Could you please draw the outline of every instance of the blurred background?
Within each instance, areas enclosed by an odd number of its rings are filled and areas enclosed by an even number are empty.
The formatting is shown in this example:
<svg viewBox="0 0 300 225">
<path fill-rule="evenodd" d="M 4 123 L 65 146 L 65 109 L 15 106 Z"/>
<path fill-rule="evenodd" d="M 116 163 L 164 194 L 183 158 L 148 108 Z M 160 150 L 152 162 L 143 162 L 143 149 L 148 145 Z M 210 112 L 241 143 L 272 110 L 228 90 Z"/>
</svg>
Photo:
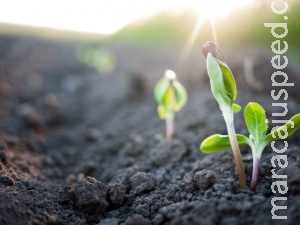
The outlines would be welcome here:
<svg viewBox="0 0 300 225">
<path fill-rule="evenodd" d="M 24 1 L 12 0 L 0 0 L 0 36 L 13 35 L 42 38 L 62 41 L 129 44 L 140 45 L 170 45 L 185 46 L 185 52 L 195 45 L 201 45 L 207 40 L 213 40 L 221 46 L 240 46 L 248 48 L 255 46 L 262 46 L 269 47 L 274 38 L 270 34 L 270 29 L 262 25 L 267 22 L 285 22 L 282 15 L 278 15 L 271 11 L 270 3 L 275 1 L 278 8 L 284 8 L 284 2 L 289 3 L 288 11 L 285 15 L 289 17 L 287 21 L 289 32 L 285 39 L 291 47 L 289 49 L 289 54 L 296 54 L 300 46 L 300 24 L 299 20 L 300 0 L 241 0 L 237 1 L 231 0 L 166 0 L 162 1 L 140 0 L 129 0 L 125 1 L 117 0 L 79 0 L 75 1 L 69 0 L 53 0 L 49 1 L 29 0 Z"/>
<path fill-rule="evenodd" d="M 45 59 L 49 64 L 54 63 L 50 59 L 59 55 L 59 61 L 68 65 L 69 61 L 75 60 L 103 75 L 116 74 L 120 77 L 123 73 L 131 75 L 134 83 L 141 86 L 139 81 L 140 73 L 152 81 L 146 82 L 150 90 L 156 80 L 161 77 L 165 69 L 169 68 L 188 75 L 190 83 L 205 70 L 204 61 L 201 51 L 201 46 L 208 40 L 214 41 L 225 53 L 226 59 L 232 59 L 237 64 L 250 64 L 262 62 L 270 67 L 270 60 L 273 54 L 270 47 L 275 38 L 271 35 L 270 28 L 264 27 L 264 23 L 286 22 L 288 26 L 288 35 L 283 39 L 288 42 L 289 48 L 286 54 L 289 59 L 289 65 L 299 66 L 300 54 L 300 24 L 299 20 L 300 6 L 300 0 L 176 0 L 165 0 L 161 1 L 145 0 L 62 0 L 53 0 L 49 1 L 29 0 L 24 1 L 12 0 L 0 0 L 0 49 L 3 55 L 8 48 L 23 52 L 25 47 L 13 44 L 9 40 L 37 40 L 57 44 L 69 47 L 73 50 L 61 52 L 51 52 L 51 46 L 48 46 L 49 51 L 45 51 Z M 284 8 L 284 2 L 288 2 L 288 11 L 283 15 L 279 15 L 271 11 L 271 2 L 275 2 L 278 9 Z M 32 56 L 31 52 L 27 51 L 22 57 Z M 260 60 L 259 55 L 266 54 L 264 60 Z M 30 42 L 30 46 L 35 49 L 36 43 Z M 39 55 L 35 57 L 36 62 L 42 59 Z M 288 16 L 288 20 L 284 20 L 284 16 Z M 36 54 L 43 54 L 42 50 Z M 7 46 L 20 46 L 12 48 Z M 247 61 L 249 55 L 251 60 Z M 276 31 L 281 32 L 280 28 Z"/>
</svg>

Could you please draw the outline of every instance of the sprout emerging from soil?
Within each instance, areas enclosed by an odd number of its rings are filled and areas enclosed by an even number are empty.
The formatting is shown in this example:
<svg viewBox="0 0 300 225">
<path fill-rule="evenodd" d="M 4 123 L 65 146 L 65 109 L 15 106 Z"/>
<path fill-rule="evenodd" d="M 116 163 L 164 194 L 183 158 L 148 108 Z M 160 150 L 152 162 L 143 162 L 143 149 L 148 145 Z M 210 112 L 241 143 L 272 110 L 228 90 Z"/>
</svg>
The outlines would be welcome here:
<svg viewBox="0 0 300 225">
<path fill-rule="evenodd" d="M 166 120 L 166 139 L 171 141 L 174 131 L 174 126 L 175 112 L 177 112 L 186 104 L 188 96 L 186 90 L 182 84 L 176 79 L 176 74 L 170 70 L 166 70 L 163 79 L 159 80 L 154 89 L 154 97 L 158 104 L 158 114 L 161 119 Z"/>
<path fill-rule="evenodd" d="M 249 145 L 252 151 L 253 159 L 253 164 L 252 177 L 250 187 L 251 190 L 255 191 L 257 184 L 259 173 L 259 166 L 262 153 L 266 146 L 272 141 L 280 140 L 285 139 L 295 133 L 295 132 L 300 126 L 300 114 L 297 114 L 290 119 L 287 123 L 282 126 L 274 128 L 271 133 L 267 134 L 268 127 L 267 122 L 265 111 L 262 106 L 255 102 L 251 102 L 244 108 L 244 117 L 249 134 L 249 138 L 241 134 L 237 134 L 237 139 L 240 146 Z M 228 135 L 222 135 L 216 134 L 209 137 L 203 141 L 201 146 L 201 150 L 206 153 L 212 153 L 230 148 L 230 143 Z"/>
<path fill-rule="evenodd" d="M 218 48 L 211 42 L 208 42 L 203 45 L 203 52 L 206 57 L 206 65 L 211 87 L 212 92 L 215 98 L 218 103 L 223 115 L 227 128 L 229 138 L 236 164 L 238 173 L 239 180 L 239 184 L 241 188 L 246 188 L 246 180 L 245 175 L 244 168 L 239 147 L 234 126 L 234 120 L 233 113 L 240 111 L 241 107 L 234 103 L 237 94 L 235 81 L 231 71 L 227 65 L 224 61 L 224 57 Z M 206 146 L 202 143 L 199 149 L 201 149 Z"/>
</svg>

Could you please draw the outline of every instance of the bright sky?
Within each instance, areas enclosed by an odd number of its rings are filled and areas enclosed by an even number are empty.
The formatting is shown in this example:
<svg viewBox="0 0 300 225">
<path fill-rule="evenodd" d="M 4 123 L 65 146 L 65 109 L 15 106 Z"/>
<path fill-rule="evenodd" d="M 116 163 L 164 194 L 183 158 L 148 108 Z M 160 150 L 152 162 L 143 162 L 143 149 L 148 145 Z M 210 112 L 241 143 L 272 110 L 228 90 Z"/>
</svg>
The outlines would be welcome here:
<svg viewBox="0 0 300 225">
<path fill-rule="evenodd" d="M 146 18 L 164 10 L 168 10 L 171 12 L 177 12 L 188 7 L 193 9 L 200 14 L 206 16 L 225 17 L 233 11 L 248 5 L 255 0 L 0 0 L 0 22 L 43 27 L 95 33 L 108 34 L 116 32 L 126 25 L 134 21 L 141 19 Z"/>
</svg>

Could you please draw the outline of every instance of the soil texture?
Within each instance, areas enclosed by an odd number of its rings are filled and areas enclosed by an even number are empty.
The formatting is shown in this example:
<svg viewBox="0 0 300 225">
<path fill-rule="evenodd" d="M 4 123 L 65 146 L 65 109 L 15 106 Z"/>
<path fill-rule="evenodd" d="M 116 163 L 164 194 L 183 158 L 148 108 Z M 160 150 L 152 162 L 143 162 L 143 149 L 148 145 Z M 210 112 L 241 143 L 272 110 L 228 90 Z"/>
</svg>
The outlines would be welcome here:
<svg viewBox="0 0 300 225">
<path fill-rule="evenodd" d="M 282 175 L 287 175 L 288 193 L 284 195 L 272 193 L 271 184 L 279 179 L 272 178 L 271 157 L 277 154 L 269 145 L 262 156 L 257 191 L 239 189 L 234 160 L 230 150 L 208 155 L 199 152 L 199 146 L 203 139 L 215 133 L 226 134 L 226 127 L 217 104 L 211 93 L 200 45 L 196 47 L 183 63 L 178 61 L 182 49 L 171 46 L 155 47 L 112 45 L 100 46 L 109 50 L 115 56 L 116 68 L 111 74 L 98 72 L 77 59 L 77 45 L 11 37 L 0 37 L 0 225 L 185 225 L 274 225 L 278 224 L 297 225 L 300 220 L 300 132 L 288 139 L 288 167 L 276 171 Z M 287 103 L 288 113 L 286 119 L 299 112 L 300 103 L 299 74 L 291 64 L 284 70 L 295 87 L 286 87 L 289 94 L 288 99 L 273 100 L 270 93 L 274 89 L 277 93 L 281 87 L 272 87 L 271 78 L 273 71 L 270 61 L 272 56 L 262 49 L 244 50 L 224 50 L 224 55 L 236 78 L 238 89 L 237 103 L 244 107 L 250 101 L 255 101 L 263 105 L 267 113 L 270 128 L 276 126 L 270 122 L 281 117 L 272 117 L 272 112 L 282 112 L 283 108 L 272 106 L 275 101 Z M 178 78 L 187 88 L 189 95 L 188 103 L 176 116 L 176 132 L 172 141 L 163 140 L 165 125 L 158 117 L 152 91 L 154 85 L 167 69 L 174 69 L 178 74 Z M 272 220 L 271 201 L 274 196 L 287 197 L 287 200 L 276 204 L 287 205 L 287 209 L 275 211 L 277 215 L 286 215 L 288 220 Z M 252 160 L 250 149 L 245 146 L 242 150 L 248 186 L 251 178 Z M 235 115 L 236 132 L 248 135 L 242 113 Z M 253 62 L 253 78 L 245 79 L 244 62 Z M 280 141 L 275 143 L 278 148 L 284 148 L 284 143 Z"/>
</svg>

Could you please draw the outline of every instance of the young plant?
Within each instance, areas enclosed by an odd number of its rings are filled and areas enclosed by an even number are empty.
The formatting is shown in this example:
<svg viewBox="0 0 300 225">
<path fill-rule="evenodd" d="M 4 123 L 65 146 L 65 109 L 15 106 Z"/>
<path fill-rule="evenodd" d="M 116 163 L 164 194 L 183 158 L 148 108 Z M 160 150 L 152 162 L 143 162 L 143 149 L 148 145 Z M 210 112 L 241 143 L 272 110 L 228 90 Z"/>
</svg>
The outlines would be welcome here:
<svg viewBox="0 0 300 225">
<path fill-rule="evenodd" d="M 188 96 L 186 90 L 182 84 L 176 79 L 176 74 L 170 70 L 166 70 L 163 79 L 159 80 L 154 89 L 154 97 L 158 104 L 158 114 L 161 119 L 166 120 L 166 139 L 171 140 L 174 132 L 174 128 L 175 112 L 177 112 L 186 104 Z"/>
<path fill-rule="evenodd" d="M 300 126 L 300 114 L 297 114 L 290 119 L 287 123 L 279 127 L 275 127 L 268 135 L 267 132 L 268 126 L 265 111 L 262 106 L 255 102 L 251 102 L 244 108 L 244 117 L 248 131 L 249 131 L 249 137 L 239 134 L 236 135 L 238 142 L 240 146 L 249 145 L 252 151 L 253 159 L 253 164 L 252 177 L 250 187 L 251 190 L 255 191 L 258 179 L 259 173 L 259 166 L 262 153 L 266 146 L 272 141 L 280 140 L 285 139 L 295 133 L 295 132 Z M 229 137 L 228 135 L 222 135 L 216 134 L 209 137 L 203 141 L 200 147 L 203 152 L 208 153 L 212 153 L 230 148 Z"/>
<path fill-rule="evenodd" d="M 227 65 L 224 61 L 224 57 L 218 48 L 211 42 L 207 42 L 207 43 L 203 45 L 203 52 L 206 57 L 206 65 L 211 87 L 212 92 L 223 114 L 227 129 L 230 143 L 233 153 L 237 168 L 238 175 L 239 179 L 239 184 L 241 188 L 246 188 L 246 180 L 245 175 L 244 168 L 234 126 L 234 119 L 233 114 L 241 109 L 241 107 L 234 103 L 237 94 L 235 81 L 231 71 Z"/>
</svg>

